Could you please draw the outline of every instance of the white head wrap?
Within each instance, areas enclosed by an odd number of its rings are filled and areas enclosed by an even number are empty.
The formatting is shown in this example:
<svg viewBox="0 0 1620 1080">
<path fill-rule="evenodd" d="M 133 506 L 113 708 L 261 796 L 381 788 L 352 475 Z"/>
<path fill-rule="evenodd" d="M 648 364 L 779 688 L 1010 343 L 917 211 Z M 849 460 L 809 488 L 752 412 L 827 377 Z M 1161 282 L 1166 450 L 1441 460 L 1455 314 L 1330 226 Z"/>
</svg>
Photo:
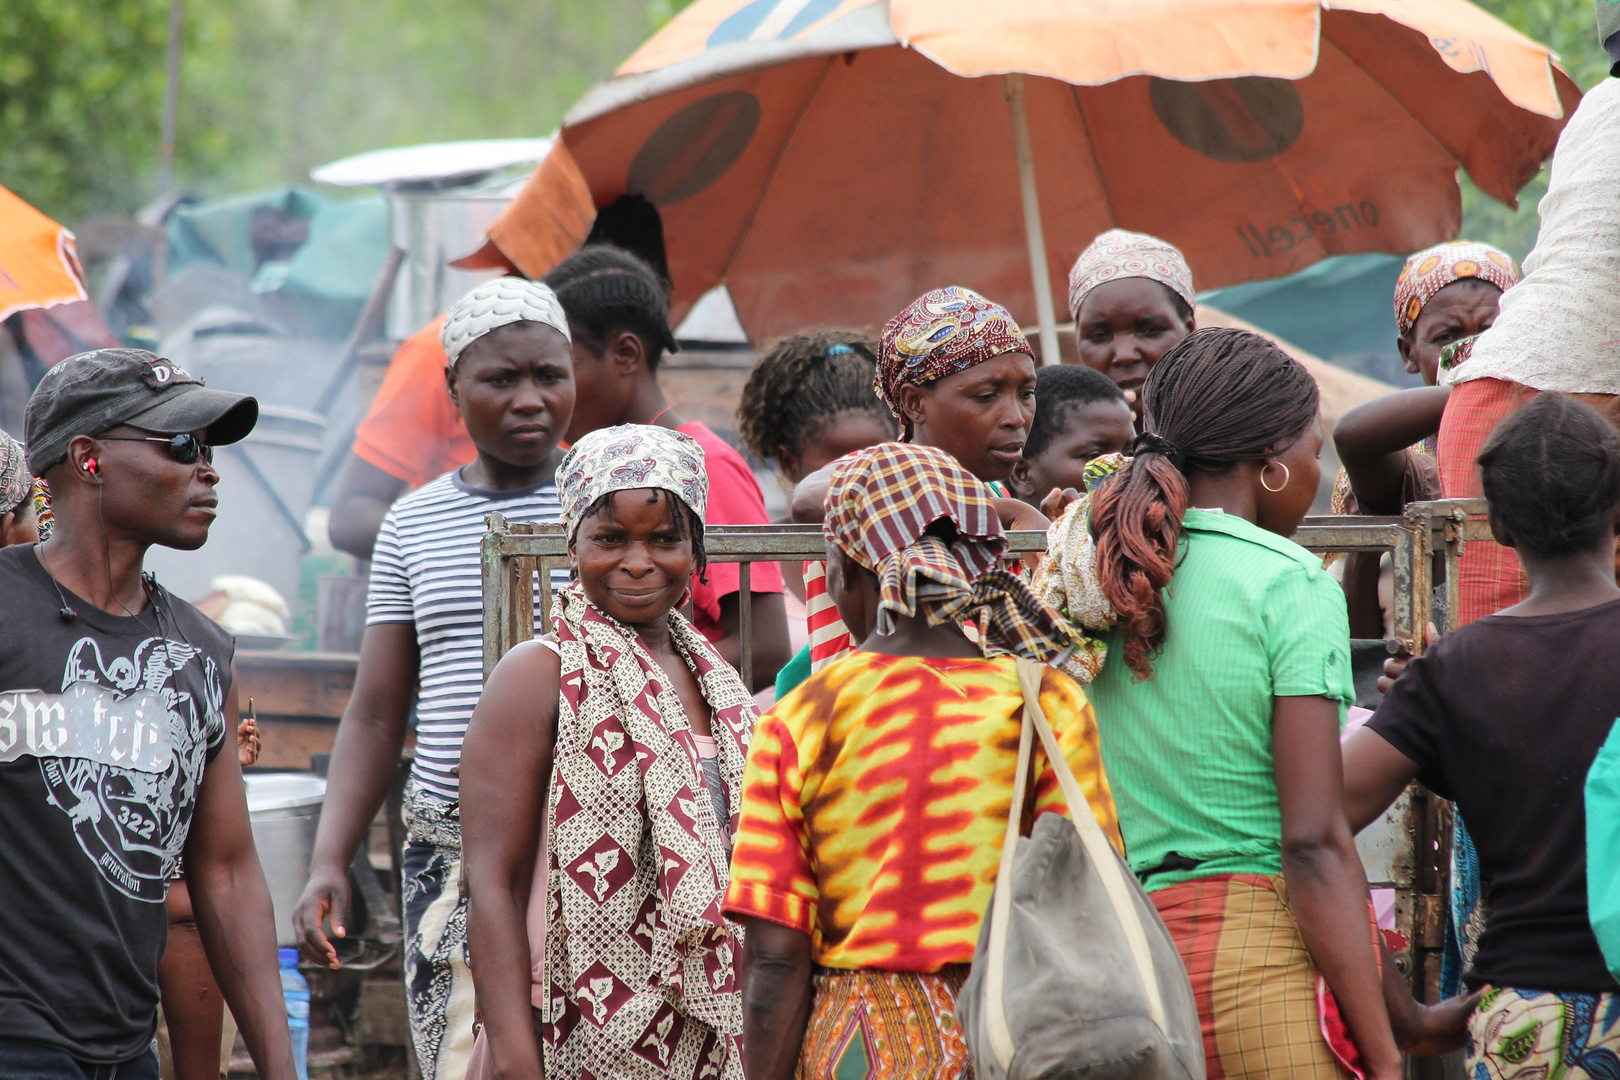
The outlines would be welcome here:
<svg viewBox="0 0 1620 1080">
<path fill-rule="evenodd" d="M 566 316 L 558 298 L 548 285 L 516 277 L 501 277 L 477 287 L 457 301 L 446 316 L 440 335 L 449 366 L 454 367 L 463 351 L 474 341 L 500 327 L 519 322 L 536 322 L 554 328 L 571 342 L 571 337 Z"/>
<path fill-rule="evenodd" d="M 1074 263 L 1069 275 L 1069 303 L 1071 316 L 1076 318 L 1085 295 L 1098 286 L 1112 280 L 1136 277 L 1157 281 L 1181 297 L 1190 308 L 1196 306 L 1192 275 L 1184 256 L 1176 247 L 1153 236 L 1115 228 L 1098 235 Z"/>
</svg>

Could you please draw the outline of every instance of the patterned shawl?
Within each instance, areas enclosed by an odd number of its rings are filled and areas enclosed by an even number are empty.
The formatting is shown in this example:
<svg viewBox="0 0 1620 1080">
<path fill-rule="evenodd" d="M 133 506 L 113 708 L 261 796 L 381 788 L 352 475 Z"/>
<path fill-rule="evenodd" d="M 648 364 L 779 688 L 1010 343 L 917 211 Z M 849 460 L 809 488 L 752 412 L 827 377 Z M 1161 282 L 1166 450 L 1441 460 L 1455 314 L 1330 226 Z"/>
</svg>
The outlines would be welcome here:
<svg viewBox="0 0 1620 1080">
<path fill-rule="evenodd" d="M 968 369 L 1011 351 L 1033 356 L 1033 352 L 1018 323 L 1005 308 L 961 286 L 950 286 L 925 293 L 890 320 L 882 330 L 874 389 L 902 425 L 904 441 L 911 441 L 912 425 L 899 409 L 898 390 L 905 383 L 924 385 Z"/>
<path fill-rule="evenodd" d="M 829 513 L 823 528 L 827 539 L 879 578 L 880 603 L 875 630 L 892 633 L 896 616 L 924 616 L 929 626 L 972 619 L 985 655 L 1016 655 L 1044 663 L 1067 653 L 1074 643 L 1074 633 L 1055 612 L 1039 602 L 1020 578 L 997 565 L 1008 544 L 986 487 L 943 450 L 901 443 L 883 443 L 844 458 L 834 469 L 827 499 Z M 949 541 L 927 530 L 942 519 L 955 526 Z"/>
<path fill-rule="evenodd" d="M 1393 297 L 1394 311 L 1398 333 L 1403 336 L 1411 330 L 1424 307 L 1439 290 L 1463 278 L 1479 278 L 1505 292 L 1519 281 L 1518 267 L 1508 254 L 1489 244 L 1452 240 L 1412 254 L 1406 261 L 1396 284 Z"/>
<path fill-rule="evenodd" d="M 741 999 L 735 971 L 741 948 L 742 931 L 722 918 L 720 907 L 729 873 L 727 843 L 701 779 L 699 752 L 678 696 L 634 632 L 593 605 L 578 582 L 557 595 L 552 621 L 561 660 L 561 690 L 554 767 L 546 825 L 549 843 L 544 1025 L 547 1075 L 569 1077 L 741 1078 Z M 735 831 L 748 741 L 758 714 L 738 675 L 681 615 L 670 613 L 670 633 L 713 711 L 711 723 Z"/>
<path fill-rule="evenodd" d="M 1060 666 L 1082 685 L 1088 685 L 1102 671 L 1107 655 L 1105 636 L 1119 617 L 1103 592 L 1097 574 L 1095 544 L 1089 527 L 1089 499 L 1095 490 L 1118 474 L 1129 460 L 1123 454 L 1109 454 L 1089 461 L 1082 475 L 1088 493 L 1069 507 L 1048 530 L 1048 557 L 1037 571 L 1032 589 L 1037 598 L 1059 612 L 1083 633 L 1079 648 Z"/>
</svg>

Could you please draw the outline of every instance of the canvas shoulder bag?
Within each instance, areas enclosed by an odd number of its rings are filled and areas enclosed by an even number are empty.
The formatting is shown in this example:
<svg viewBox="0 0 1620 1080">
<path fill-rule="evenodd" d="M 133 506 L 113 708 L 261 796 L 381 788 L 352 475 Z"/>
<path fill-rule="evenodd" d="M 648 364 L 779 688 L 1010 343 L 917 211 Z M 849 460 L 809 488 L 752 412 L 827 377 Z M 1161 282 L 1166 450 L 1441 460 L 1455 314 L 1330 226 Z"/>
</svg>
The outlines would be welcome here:
<svg viewBox="0 0 1620 1080">
<path fill-rule="evenodd" d="M 1040 705 L 1043 666 L 1021 659 L 1018 664 L 1024 707 L 1016 780 L 995 889 L 967 980 L 955 1007 L 980 1080 L 1171 1080 L 1204 1080 L 1206 1073 L 1199 1019 L 1190 983 L 1174 942 L 1148 897 L 1095 820 Z M 1072 818 L 1043 813 L 1028 839 L 1019 837 L 1034 741 L 1038 737 L 1057 776 Z"/>
</svg>

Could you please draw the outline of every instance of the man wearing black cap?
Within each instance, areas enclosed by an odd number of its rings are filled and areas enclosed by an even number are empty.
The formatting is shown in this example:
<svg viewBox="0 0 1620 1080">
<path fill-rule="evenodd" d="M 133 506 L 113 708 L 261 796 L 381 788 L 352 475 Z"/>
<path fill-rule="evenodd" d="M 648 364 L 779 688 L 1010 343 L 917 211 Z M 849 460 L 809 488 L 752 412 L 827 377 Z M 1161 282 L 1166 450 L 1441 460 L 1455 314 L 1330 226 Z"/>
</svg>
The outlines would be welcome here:
<svg viewBox="0 0 1620 1080">
<path fill-rule="evenodd" d="M 182 860 L 207 956 L 262 1077 L 293 1080 L 294 1068 L 279 979 L 271 902 L 251 837 L 240 766 L 234 753 L 219 753 L 237 727 L 231 636 L 142 573 L 144 553 L 154 543 L 191 551 L 204 544 L 216 510 L 213 446 L 242 439 L 258 419 L 255 399 L 210 389 L 164 359 L 136 350 L 104 349 L 70 358 L 49 370 L 27 405 L 27 465 L 51 484 L 56 522 L 50 541 L 0 549 L 0 908 L 8 925 L 0 936 L 0 1080 L 156 1080 L 157 970 L 168 932 L 165 896 Z"/>
</svg>

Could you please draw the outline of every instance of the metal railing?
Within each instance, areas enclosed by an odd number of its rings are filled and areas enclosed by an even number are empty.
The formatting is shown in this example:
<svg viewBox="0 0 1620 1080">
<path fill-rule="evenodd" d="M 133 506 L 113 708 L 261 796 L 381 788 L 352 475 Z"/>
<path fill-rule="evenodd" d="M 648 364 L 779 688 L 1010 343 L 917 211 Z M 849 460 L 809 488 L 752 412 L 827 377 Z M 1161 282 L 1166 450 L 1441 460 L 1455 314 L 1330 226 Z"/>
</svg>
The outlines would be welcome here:
<svg viewBox="0 0 1620 1080">
<path fill-rule="evenodd" d="M 1394 582 L 1393 645 L 1413 656 L 1425 651 L 1425 627 L 1433 620 L 1432 602 L 1435 562 L 1444 563 L 1447 598 L 1441 631 L 1454 627 L 1457 608 L 1457 562 L 1469 541 L 1490 538 L 1483 500 L 1445 500 L 1411 504 L 1401 517 L 1312 517 L 1305 520 L 1292 539 L 1311 551 L 1321 553 L 1390 552 Z M 1449 879 L 1451 805 L 1414 785 L 1384 818 L 1363 834 L 1361 846 L 1372 886 L 1396 890 L 1396 927 L 1409 943 L 1395 958 L 1421 1000 L 1437 1001 Z M 537 602 L 540 626 L 549 626 L 551 589 L 536 587 L 568 562 L 561 525 L 509 522 L 501 514 L 489 514 L 482 548 L 485 677 L 511 647 L 534 637 Z M 826 554 L 821 526 L 769 525 L 765 526 L 713 526 L 705 531 L 705 552 L 710 563 L 739 562 L 740 672 L 746 685 L 752 685 L 750 576 L 752 563 L 820 559 Z M 1008 559 L 1046 552 L 1046 537 L 1042 531 L 1013 531 L 1009 533 Z"/>
</svg>

